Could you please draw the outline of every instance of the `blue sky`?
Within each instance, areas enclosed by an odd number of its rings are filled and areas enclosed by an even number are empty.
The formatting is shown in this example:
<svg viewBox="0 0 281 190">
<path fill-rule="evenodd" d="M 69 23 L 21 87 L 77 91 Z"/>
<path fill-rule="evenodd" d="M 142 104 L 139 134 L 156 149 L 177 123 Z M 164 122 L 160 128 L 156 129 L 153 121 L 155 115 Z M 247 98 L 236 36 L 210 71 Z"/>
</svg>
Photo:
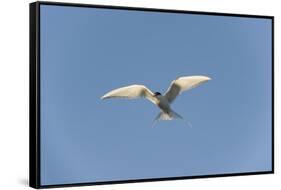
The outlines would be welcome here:
<svg viewBox="0 0 281 190">
<path fill-rule="evenodd" d="M 136 179 L 248 172 L 271 170 L 271 24 L 271 20 L 267 19 L 181 14 L 71 7 L 41 5 L 41 154 L 41 185 Z M 141 99 L 132 101 L 120 99 L 100 100 L 101 96 L 112 89 L 132 84 L 144 84 L 153 91 L 165 92 L 171 81 L 180 76 L 203 75 L 210 76 L 212 80 L 179 96 L 172 105 L 173 109 L 192 123 L 193 127 L 188 127 L 180 120 L 159 122 L 153 129 L 151 123 L 160 110 L 148 101 Z"/>
</svg>

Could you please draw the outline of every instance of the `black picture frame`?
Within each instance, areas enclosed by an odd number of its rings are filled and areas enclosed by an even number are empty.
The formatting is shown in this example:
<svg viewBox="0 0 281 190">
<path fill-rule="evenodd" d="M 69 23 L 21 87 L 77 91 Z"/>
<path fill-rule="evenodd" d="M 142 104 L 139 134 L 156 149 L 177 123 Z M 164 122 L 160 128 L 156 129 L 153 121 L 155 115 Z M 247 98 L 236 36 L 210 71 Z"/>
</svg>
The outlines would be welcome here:
<svg viewBox="0 0 281 190">
<path fill-rule="evenodd" d="M 30 125 L 29 128 L 29 186 L 35 188 L 47 188 L 60 187 L 81 186 L 95 185 L 108 184 L 131 183 L 140 182 L 145 182 L 188 179 L 219 177 L 248 175 L 267 174 L 274 174 L 274 16 L 253 15 L 243 14 L 209 12 L 178 10 L 160 9 L 152 8 L 130 7 L 120 6 L 98 5 L 70 3 L 51 2 L 39 1 L 29 4 L 29 33 L 30 45 L 29 49 L 30 55 L 30 74 L 29 109 L 30 107 L 29 116 Z M 262 18 L 271 20 L 272 26 L 271 30 L 272 32 L 272 71 L 272 111 L 272 140 L 271 144 L 272 150 L 271 170 L 267 171 L 254 172 L 236 173 L 205 175 L 160 178 L 146 179 L 126 180 L 116 181 L 107 181 L 87 183 L 74 183 L 68 184 L 46 185 L 41 185 L 40 180 L 40 5 L 48 5 L 65 6 L 76 7 L 99 8 L 107 9 L 128 10 L 138 11 L 157 12 L 165 12 L 174 13 L 207 15 L 254 18 Z"/>
</svg>

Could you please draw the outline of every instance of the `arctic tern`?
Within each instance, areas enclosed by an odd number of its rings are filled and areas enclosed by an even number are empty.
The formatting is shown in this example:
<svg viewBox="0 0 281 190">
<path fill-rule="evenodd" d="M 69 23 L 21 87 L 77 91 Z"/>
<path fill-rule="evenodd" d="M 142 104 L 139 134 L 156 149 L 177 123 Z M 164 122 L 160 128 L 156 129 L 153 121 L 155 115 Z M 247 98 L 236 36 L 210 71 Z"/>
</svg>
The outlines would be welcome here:
<svg viewBox="0 0 281 190">
<path fill-rule="evenodd" d="M 101 99 L 118 98 L 126 98 L 130 99 L 141 98 L 145 98 L 147 99 L 160 108 L 161 111 L 154 120 L 154 122 L 161 120 L 183 119 L 183 117 L 171 109 L 170 105 L 176 98 L 180 94 L 184 91 L 186 91 L 198 86 L 212 79 L 206 76 L 184 76 L 172 81 L 167 91 L 163 95 L 159 92 L 154 93 L 145 86 L 143 85 L 136 84 L 124 87 L 119 88 L 111 91 L 102 96 Z"/>
</svg>

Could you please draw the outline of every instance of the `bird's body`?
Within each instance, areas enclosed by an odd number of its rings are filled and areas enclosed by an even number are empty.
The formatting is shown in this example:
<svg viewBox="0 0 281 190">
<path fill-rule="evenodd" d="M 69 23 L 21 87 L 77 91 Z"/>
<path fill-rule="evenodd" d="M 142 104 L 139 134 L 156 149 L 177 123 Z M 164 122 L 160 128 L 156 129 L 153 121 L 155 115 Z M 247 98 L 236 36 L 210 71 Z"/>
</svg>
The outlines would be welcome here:
<svg viewBox="0 0 281 190">
<path fill-rule="evenodd" d="M 170 120 L 178 118 L 183 119 L 180 115 L 173 111 L 170 106 L 173 101 L 174 101 L 176 97 L 184 91 L 189 90 L 211 79 L 205 76 L 184 76 L 186 77 L 181 77 L 171 82 L 170 86 L 164 95 L 158 92 L 152 93 L 148 88 L 143 85 L 137 85 L 137 84 L 124 87 L 113 90 L 105 94 L 101 99 L 116 98 L 127 98 L 131 99 L 143 97 L 147 99 L 157 106 L 158 106 L 161 111 L 155 119 L 155 121 L 162 120 Z"/>
<path fill-rule="evenodd" d="M 157 105 L 161 110 L 162 111 L 166 113 L 169 113 L 171 111 L 170 104 L 165 97 L 166 96 L 159 95 L 155 97 L 157 98 L 155 99 L 159 100 L 157 101 Z"/>
</svg>

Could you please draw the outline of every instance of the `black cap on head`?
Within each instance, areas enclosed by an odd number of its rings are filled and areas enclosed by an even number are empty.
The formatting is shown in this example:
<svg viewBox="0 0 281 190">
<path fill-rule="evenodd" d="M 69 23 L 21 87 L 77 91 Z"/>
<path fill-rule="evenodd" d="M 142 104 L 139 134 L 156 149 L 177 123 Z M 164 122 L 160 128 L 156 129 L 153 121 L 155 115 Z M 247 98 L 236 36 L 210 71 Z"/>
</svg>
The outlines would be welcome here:
<svg viewBox="0 0 281 190">
<path fill-rule="evenodd" d="M 155 92 L 154 95 L 155 96 L 161 95 L 161 93 L 159 92 Z"/>
</svg>

